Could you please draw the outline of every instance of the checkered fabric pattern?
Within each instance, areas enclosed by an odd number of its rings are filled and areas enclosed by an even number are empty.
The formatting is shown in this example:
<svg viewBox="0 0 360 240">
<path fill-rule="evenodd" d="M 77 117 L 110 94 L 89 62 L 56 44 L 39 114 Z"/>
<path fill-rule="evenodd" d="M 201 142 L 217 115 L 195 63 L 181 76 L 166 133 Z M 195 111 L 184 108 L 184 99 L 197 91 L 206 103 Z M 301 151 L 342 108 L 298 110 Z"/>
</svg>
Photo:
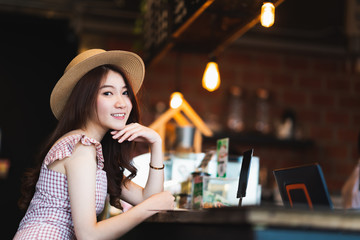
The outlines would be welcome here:
<svg viewBox="0 0 360 240">
<path fill-rule="evenodd" d="M 20 223 L 19 227 L 14 239 L 18 240 L 23 239 L 42 239 L 46 240 L 53 239 L 75 239 L 74 229 L 71 214 L 70 204 L 68 192 L 67 178 L 64 174 L 48 169 L 46 166 L 57 160 L 60 160 L 71 155 L 76 144 L 80 142 L 85 145 L 95 145 L 97 154 L 98 168 L 96 175 L 96 213 L 99 214 L 103 209 L 107 192 L 107 180 L 106 173 L 103 169 L 104 163 L 101 144 L 95 140 L 84 135 L 71 135 L 61 140 L 52 147 L 45 158 L 41 169 L 39 179 L 36 186 L 36 191 L 28 209 L 24 217 Z"/>
</svg>

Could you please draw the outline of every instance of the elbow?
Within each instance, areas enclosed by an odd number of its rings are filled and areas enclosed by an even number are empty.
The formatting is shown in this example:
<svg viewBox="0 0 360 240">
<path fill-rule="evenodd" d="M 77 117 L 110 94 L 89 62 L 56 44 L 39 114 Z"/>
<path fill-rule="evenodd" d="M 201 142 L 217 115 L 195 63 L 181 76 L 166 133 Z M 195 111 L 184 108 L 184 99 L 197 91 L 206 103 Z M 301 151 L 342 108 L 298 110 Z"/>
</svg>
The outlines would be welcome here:
<svg viewBox="0 0 360 240">
<path fill-rule="evenodd" d="M 75 232 L 76 238 L 78 240 L 96 240 L 96 237 L 95 239 L 94 235 L 88 233 L 82 232 Z"/>
<path fill-rule="evenodd" d="M 103 239 L 105 238 L 97 237 L 95 235 L 89 234 L 76 234 L 76 239 L 79 240 L 98 240 Z"/>
<path fill-rule="evenodd" d="M 76 229 L 75 227 L 75 231 L 76 239 L 79 240 L 96 240 L 101 238 L 98 238 L 96 233 L 89 228 L 85 229 Z"/>
<path fill-rule="evenodd" d="M 82 234 L 76 234 L 76 239 L 80 240 L 84 240 L 87 239 L 92 240 L 92 238 L 88 238 L 90 237 Z"/>
</svg>

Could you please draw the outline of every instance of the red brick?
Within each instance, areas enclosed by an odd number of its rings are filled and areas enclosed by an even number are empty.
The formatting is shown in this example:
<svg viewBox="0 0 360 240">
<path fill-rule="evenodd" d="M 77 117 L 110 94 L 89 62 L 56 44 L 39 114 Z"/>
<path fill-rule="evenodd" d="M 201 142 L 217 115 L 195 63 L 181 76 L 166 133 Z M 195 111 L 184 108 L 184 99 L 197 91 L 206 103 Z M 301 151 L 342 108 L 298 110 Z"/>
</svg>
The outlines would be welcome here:
<svg viewBox="0 0 360 240">
<path fill-rule="evenodd" d="M 203 64 L 205 66 L 206 64 L 209 60 L 209 56 L 206 54 L 201 54 L 183 53 L 183 52 L 179 54 L 179 53 L 174 52 L 174 57 L 175 61 L 181 65 L 199 65 Z M 217 60 L 219 61 L 219 63 L 221 62 L 222 58 L 221 58 Z"/>
<path fill-rule="evenodd" d="M 334 171 L 333 175 L 336 175 L 337 177 L 342 176 L 346 178 L 347 177 L 351 174 L 356 166 L 356 163 L 353 161 L 346 161 L 344 160 L 344 156 L 340 157 L 339 157 L 338 161 L 334 161 Z"/>
<path fill-rule="evenodd" d="M 325 147 L 326 154 L 329 158 L 333 159 L 337 158 L 343 164 L 349 156 L 348 145 L 346 144 L 338 144 L 336 145 L 332 145 Z"/>
<path fill-rule="evenodd" d="M 349 124 L 350 120 L 350 118 L 348 114 L 335 112 L 334 111 L 332 112 L 327 112 L 325 115 L 326 122 L 332 124 L 338 124 L 345 125 Z"/>
<path fill-rule="evenodd" d="M 282 66 L 282 62 L 280 57 L 276 55 L 272 54 L 273 55 L 266 54 L 268 55 L 261 55 L 256 59 L 255 60 L 255 64 L 259 66 L 262 69 L 271 69 L 275 70 L 276 69 L 280 69 Z"/>
<path fill-rule="evenodd" d="M 349 96 L 344 96 L 340 97 L 339 101 L 340 105 L 343 109 L 346 108 L 356 109 L 359 110 L 360 106 L 360 96 L 351 96 L 347 95 Z"/>
<path fill-rule="evenodd" d="M 312 76 L 303 76 L 305 77 L 300 77 L 298 81 L 299 81 L 299 86 L 307 89 L 316 90 L 321 89 L 323 85 L 322 83 L 322 79 L 318 77 Z"/>
<path fill-rule="evenodd" d="M 201 82 L 206 65 L 205 63 L 203 66 L 185 65 L 179 70 L 181 72 L 174 71 L 175 73 L 174 78 L 179 78 L 180 81 L 185 81 L 188 79 L 199 79 L 200 83 Z M 179 74 L 181 76 L 175 76 Z M 221 70 L 221 68 L 219 69 Z M 221 71 L 220 72 L 221 75 Z"/>
<path fill-rule="evenodd" d="M 354 89 L 355 93 L 360 94 L 360 84 L 359 77 L 356 82 L 354 84 Z"/>
<path fill-rule="evenodd" d="M 353 118 L 353 123 L 357 125 L 357 129 L 355 130 L 359 130 L 360 117 L 360 113 L 356 113 L 358 114 L 353 114 L 352 120 Z"/>
<path fill-rule="evenodd" d="M 346 177 L 345 176 L 339 177 L 334 173 L 330 172 L 332 173 L 324 173 L 328 189 L 331 195 L 332 192 L 338 193 L 342 187 L 345 181 L 346 181 Z"/>
<path fill-rule="evenodd" d="M 151 66 L 150 68 L 146 69 L 146 78 L 148 74 L 149 75 L 153 75 L 157 77 L 157 76 L 161 75 L 166 76 L 170 75 L 174 75 L 175 69 L 175 64 L 168 62 L 162 62 Z"/>
<path fill-rule="evenodd" d="M 352 129 L 339 129 L 338 131 L 337 129 L 336 136 L 337 140 L 341 142 L 352 143 L 357 143 L 358 132 L 356 130 Z"/>
<path fill-rule="evenodd" d="M 224 65 L 233 66 L 242 66 L 240 67 L 248 66 L 252 66 L 254 61 L 254 58 L 252 54 L 248 54 L 243 52 L 225 51 L 227 52 L 219 59 L 219 63 L 224 63 Z"/>
<path fill-rule="evenodd" d="M 335 61 L 328 60 L 322 59 L 324 60 L 316 59 L 315 58 L 314 65 L 314 71 L 323 72 L 327 73 L 336 72 L 338 70 L 339 66 L 339 64 Z"/>
<path fill-rule="evenodd" d="M 228 84 L 230 85 L 234 84 L 237 79 L 236 78 L 236 71 L 235 73 L 234 69 L 221 69 L 220 73 L 220 77 L 222 84 Z M 200 80 L 202 81 L 202 75 Z"/>
<path fill-rule="evenodd" d="M 337 91 L 349 91 L 350 89 L 350 82 L 348 78 L 344 77 L 340 78 L 329 78 L 325 80 L 327 87 L 327 89 Z"/>
<path fill-rule="evenodd" d="M 307 103 L 306 93 L 294 91 L 287 91 L 283 93 L 283 100 L 286 104 L 297 105 L 306 105 Z"/>
<path fill-rule="evenodd" d="M 144 82 L 143 87 L 147 89 L 146 91 L 151 91 L 154 93 L 158 94 L 162 94 L 174 91 L 175 89 L 175 83 L 171 81 L 169 81 L 163 77 L 162 78 L 158 77 L 160 78 L 147 78 Z"/>
<path fill-rule="evenodd" d="M 350 151 L 350 157 L 354 163 L 355 164 L 357 164 L 360 156 L 360 152 L 358 151 L 360 151 L 357 145 L 357 140 L 355 145 L 354 143 L 353 146 L 350 146 L 351 150 Z"/>
<path fill-rule="evenodd" d="M 308 70 L 309 68 L 309 63 L 308 59 L 304 58 L 297 57 L 293 57 L 287 56 L 289 57 L 285 57 L 284 61 L 285 69 L 292 70 Z"/>
<path fill-rule="evenodd" d="M 318 140 L 331 140 L 333 137 L 333 132 L 326 127 L 315 126 L 317 127 L 312 127 L 310 131 L 310 137 L 315 139 Z"/>
<path fill-rule="evenodd" d="M 315 93 L 310 98 L 310 102 L 312 105 L 319 106 L 332 106 L 336 103 L 335 102 L 334 96 L 329 94 Z"/>
<path fill-rule="evenodd" d="M 328 73 L 336 72 L 340 69 L 342 69 L 341 67 L 342 62 L 340 61 L 329 58 L 325 58 L 327 59 L 314 59 L 313 64 L 314 62 L 313 69 L 314 71 Z"/>
<path fill-rule="evenodd" d="M 287 87 L 294 86 L 294 76 L 291 74 L 276 73 L 271 75 L 271 80 L 270 80 L 272 85 L 277 86 L 282 88 Z"/>
<path fill-rule="evenodd" d="M 302 110 L 298 111 L 297 116 L 298 114 L 299 122 L 304 123 L 306 124 L 315 122 L 319 123 L 320 120 L 321 122 L 322 114 L 316 109 L 311 109 L 307 110 Z"/>
<path fill-rule="evenodd" d="M 247 71 L 243 73 L 243 82 L 248 85 L 260 84 L 260 86 L 263 86 L 266 82 L 266 75 L 262 72 L 253 72 Z"/>
</svg>

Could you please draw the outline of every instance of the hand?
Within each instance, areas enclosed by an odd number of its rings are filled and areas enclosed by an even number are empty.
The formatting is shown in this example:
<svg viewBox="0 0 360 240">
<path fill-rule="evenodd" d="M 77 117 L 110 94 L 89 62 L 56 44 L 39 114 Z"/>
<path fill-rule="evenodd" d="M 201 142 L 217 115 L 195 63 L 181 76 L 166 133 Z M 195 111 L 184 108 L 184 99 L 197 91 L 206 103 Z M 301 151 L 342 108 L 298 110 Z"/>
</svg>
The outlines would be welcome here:
<svg viewBox="0 0 360 240">
<path fill-rule="evenodd" d="M 152 144 L 157 142 L 161 142 L 161 138 L 159 134 L 155 131 L 153 129 L 149 128 L 137 123 L 132 123 L 127 125 L 121 130 L 115 130 L 110 133 L 113 135 L 113 139 L 118 139 L 118 142 L 121 143 L 125 141 L 145 142 Z"/>
<path fill-rule="evenodd" d="M 175 198 L 170 192 L 166 191 L 152 195 L 142 203 L 146 205 L 146 209 L 150 210 L 151 211 L 172 210 L 175 208 Z"/>
</svg>

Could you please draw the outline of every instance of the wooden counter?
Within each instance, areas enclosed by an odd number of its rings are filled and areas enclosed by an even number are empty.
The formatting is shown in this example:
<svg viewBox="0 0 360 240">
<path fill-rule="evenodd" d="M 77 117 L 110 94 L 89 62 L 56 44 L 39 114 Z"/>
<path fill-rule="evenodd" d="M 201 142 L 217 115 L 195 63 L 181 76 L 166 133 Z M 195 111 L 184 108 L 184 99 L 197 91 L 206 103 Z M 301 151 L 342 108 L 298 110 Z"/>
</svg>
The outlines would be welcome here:
<svg viewBox="0 0 360 240">
<path fill-rule="evenodd" d="M 194 211 L 174 211 L 160 212 L 138 226 L 131 231 L 121 239 L 145 239 L 145 237 L 153 237 L 157 239 L 204 239 L 208 240 L 215 239 L 219 240 L 228 239 L 292 239 L 290 240 L 304 239 L 308 240 L 313 239 L 317 240 L 322 239 L 330 240 L 335 239 L 360 239 L 360 212 L 356 211 L 344 211 L 340 210 L 326 211 L 313 211 L 305 210 L 285 209 L 281 207 L 244 207 L 240 208 L 223 208 Z"/>
</svg>

